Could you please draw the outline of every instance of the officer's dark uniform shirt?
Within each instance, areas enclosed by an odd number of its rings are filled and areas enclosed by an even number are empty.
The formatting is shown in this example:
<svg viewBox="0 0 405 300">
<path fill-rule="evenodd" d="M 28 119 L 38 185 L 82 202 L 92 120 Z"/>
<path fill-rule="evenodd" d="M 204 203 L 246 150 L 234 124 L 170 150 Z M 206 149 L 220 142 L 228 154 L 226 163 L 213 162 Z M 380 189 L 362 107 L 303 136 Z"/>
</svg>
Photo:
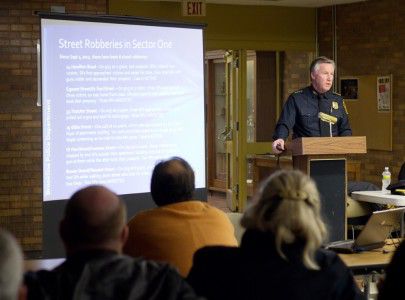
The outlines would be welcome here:
<svg viewBox="0 0 405 300">
<path fill-rule="evenodd" d="M 349 123 L 348 117 L 343 103 L 343 99 L 339 94 L 329 91 L 321 95 L 322 100 L 319 100 L 320 95 L 310 86 L 297 91 L 290 95 L 285 103 L 280 117 L 277 123 L 273 137 L 274 141 L 279 138 L 287 139 L 292 128 L 293 134 L 292 138 L 305 137 L 317 137 L 321 136 L 320 121 L 318 116 L 319 112 L 319 101 L 326 101 L 322 106 L 328 108 L 328 114 L 337 117 L 337 123 L 332 125 L 332 136 L 351 136 L 352 132 Z"/>
</svg>

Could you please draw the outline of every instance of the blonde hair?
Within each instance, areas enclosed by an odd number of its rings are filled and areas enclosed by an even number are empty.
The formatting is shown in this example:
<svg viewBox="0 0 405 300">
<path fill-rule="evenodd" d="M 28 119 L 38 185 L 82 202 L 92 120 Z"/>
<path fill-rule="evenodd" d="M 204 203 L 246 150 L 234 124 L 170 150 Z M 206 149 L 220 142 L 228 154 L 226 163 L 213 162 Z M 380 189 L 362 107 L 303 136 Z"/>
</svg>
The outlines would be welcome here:
<svg viewBox="0 0 405 300">
<path fill-rule="evenodd" d="M 315 253 L 326 238 L 327 233 L 325 224 L 322 220 L 320 213 L 320 202 L 319 193 L 313 180 L 300 171 L 295 170 L 291 171 L 278 171 L 265 180 L 261 186 L 253 201 L 254 203 L 245 213 L 240 223 L 247 229 L 254 229 L 266 232 L 272 232 L 275 237 L 276 250 L 283 259 L 288 260 L 281 247 L 286 244 L 292 244 L 298 241 L 303 242 L 304 246 L 302 256 L 302 262 L 309 269 L 318 270 L 319 266 L 315 259 Z"/>
</svg>

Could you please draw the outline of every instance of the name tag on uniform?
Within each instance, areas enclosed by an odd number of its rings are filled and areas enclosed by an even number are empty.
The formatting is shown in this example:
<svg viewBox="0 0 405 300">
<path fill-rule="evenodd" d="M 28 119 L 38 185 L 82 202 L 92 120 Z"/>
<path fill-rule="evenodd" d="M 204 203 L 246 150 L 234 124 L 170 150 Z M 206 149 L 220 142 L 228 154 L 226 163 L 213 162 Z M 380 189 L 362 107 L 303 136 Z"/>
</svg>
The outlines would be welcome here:
<svg viewBox="0 0 405 300">
<path fill-rule="evenodd" d="M 332 104 L 332 108 L 336 110 L 337 109 L 339 108 L 338 103 L 338 102 L 333 101 Z"/>
</svg>

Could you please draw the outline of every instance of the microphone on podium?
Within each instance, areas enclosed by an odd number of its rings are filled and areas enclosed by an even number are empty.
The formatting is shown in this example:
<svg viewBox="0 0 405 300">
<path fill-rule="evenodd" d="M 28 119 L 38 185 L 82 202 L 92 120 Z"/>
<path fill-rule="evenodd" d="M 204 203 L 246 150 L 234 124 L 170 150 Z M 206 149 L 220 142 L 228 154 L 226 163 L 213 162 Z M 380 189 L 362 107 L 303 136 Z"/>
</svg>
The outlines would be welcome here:
<svg viewBox="0 0 405 300">
<path fill-rule="evenodd" d="M 336 124 L 337 120 L 338 119 L 334 116 L 321 112 L 319 112 L 318 116 L 321 120 L 330 124 Z"/>
</svg>

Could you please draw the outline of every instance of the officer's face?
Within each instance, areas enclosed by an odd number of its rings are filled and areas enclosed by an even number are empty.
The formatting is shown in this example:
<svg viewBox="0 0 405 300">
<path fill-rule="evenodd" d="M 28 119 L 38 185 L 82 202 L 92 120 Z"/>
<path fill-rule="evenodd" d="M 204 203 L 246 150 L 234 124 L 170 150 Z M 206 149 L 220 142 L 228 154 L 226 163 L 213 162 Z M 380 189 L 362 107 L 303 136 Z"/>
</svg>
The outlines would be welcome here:
<svg viewBox="0 0 405 300">
<path fill-rule="evenodd" d="M 316 91 L 320 93 L 324 93 L 330 90 L 332 86 L 333 82 L 334 74 L 334 68 L 332 64 L 325 63 L 321 63 L 318 68 L 311 73 L 312 84 Z"/>
</svg>

